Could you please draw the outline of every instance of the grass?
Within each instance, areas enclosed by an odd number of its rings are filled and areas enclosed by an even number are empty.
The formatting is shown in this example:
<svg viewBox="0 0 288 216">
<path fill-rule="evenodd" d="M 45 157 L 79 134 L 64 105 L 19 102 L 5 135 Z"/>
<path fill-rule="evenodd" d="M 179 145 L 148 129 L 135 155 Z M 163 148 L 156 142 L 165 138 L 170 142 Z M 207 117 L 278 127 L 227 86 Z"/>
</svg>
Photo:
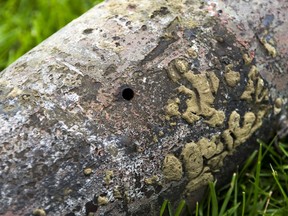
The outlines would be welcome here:
<svg viewBox="0 0 288 216">
<path fill-rule="evenodd" d="M 288 147 L 287 143 L 279 143 L 279 152 L 272 141 L 269 145 L 259 141 L 259 150 L 254 152 L 246 162 L 243 168 L 240 172 L 234 174 L 229 184 L 219 190 L 216 190 L 216 186 L 217 182 L 210 183 L 207 197 L 201 203 L 197 203 L 196 209 L 194 213 L 187 213 L 187 206 L 183 200 L 180 203 L 177 209 L 176 213 L 174 213 L 170 203 L 166 200 L 163 205 L 159 216 L 163 216 L 165 211 L 170 216 L 182 215 L 177 212 L 182 211 L 183 215 L 210 216 L 254 216 L 258 215 L 273 216 L 283 216 L 288 215 L 288 176 L 287 172 L 288 168 Z M 169 211 L 163 209 L 165 204 L 166 209 L 169 205 L 170 209 Z"/>
<path fill-rule="evenodd" d="M 217 182 L 210 183 L 207 198 L 202 202 L 197 204 L 196 211 L 192 214 L 187 207 L 185 201 L 181 201 L 175 211 L 168 200 L 164 201 L 160 213 L 161 216 L 167 213 L 172 216 L 181 216 L 185 210 L 186 215 L 206 216 L 204 215 L 221 216 L 253 216 L 258 215 L 275 216 L 288 215 L 288 198 L 287 189 L 288 177 L 287 173 L 288 167 L 288 155 L 287 144 L 283 143 L 279 144 L 278 152 L 272 143 L 268 145 L 260 141 L 260 146 L 258 151 L 252 154 L 241 171 L 234 174 L 230 184 L 219 190 L 215 189 Z M 18 58 L 69 22 L 83 13 L 101 0 L 33 0 L 0 0 L 0 71 Z"/>
<path fill-rule="evenodd" d="M 0 0 L 0 72 L 11 63 L 55 32 L 72 20 L 78 17 L 97 3 L 101 2 L 103 0 L 24 0 Z"/>
</svg>

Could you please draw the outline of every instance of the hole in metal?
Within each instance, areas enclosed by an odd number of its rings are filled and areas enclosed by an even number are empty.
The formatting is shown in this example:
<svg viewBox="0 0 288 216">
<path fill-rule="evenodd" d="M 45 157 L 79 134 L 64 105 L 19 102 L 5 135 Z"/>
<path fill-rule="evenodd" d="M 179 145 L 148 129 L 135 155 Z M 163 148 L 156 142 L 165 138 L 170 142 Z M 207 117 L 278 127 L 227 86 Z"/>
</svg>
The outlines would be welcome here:
<svg viewBox="0 0 288 216">
<path fill-rule="evenodd" d="M 129 88 L 124 88 L 122 91 L 122 95 L 123 99 L 130 101 L 132 98 L 133 100 L 134 94 L 134 92 L 131 88 L 127 87 Z"/>
</svg>

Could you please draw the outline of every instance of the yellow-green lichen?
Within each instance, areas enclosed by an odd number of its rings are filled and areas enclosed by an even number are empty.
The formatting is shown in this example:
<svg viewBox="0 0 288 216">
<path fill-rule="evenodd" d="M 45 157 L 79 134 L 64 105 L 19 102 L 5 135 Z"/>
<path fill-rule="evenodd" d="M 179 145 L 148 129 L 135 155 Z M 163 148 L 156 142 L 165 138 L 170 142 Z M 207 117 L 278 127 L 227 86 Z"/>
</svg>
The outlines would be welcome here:
<svg viewBox="0 0 288 216">
<path fill-rule="evenodd" d="M 248 79 L 246 87 L 240 98 L 244 100 L 252 101 L 252 93 L 253 95 L 255 91 L 254 82 L 256 79 L 258 75 L 258 73 L 257 68 L 253 65 L 250 70 L 248 74 Z"/>
<path fill-rule="evenodd" d="M 154 135 L 152 140 L 153 140 L 154 143 L 158 143 L 159 140 L 158 139 L 157 135 Z"/>
<path fill-rule="evenodd" d="M 231 131 L 228 129 L 226 130 L 222 133 L 222 136 L 229 151 L 232 151 L 234 147 L 234 140 L 231 134 Z"/>
<path fill-rule="evenodd" d="M 214 97 L 211 90 L 206 74 L 207 73 L 200 74 L 196 74 L 189 72 L 191 73 L 188 73 L 184 74 L 185 78 L 190 82 L 197 91 L 199 94 L 199 104 L 197 110 L 194 111 L 199 113 L 198 114 L 201 112 L 202 115 L 206 116 L 210 116 L 212 111 L 211 110 L 210 108 L 214 101 Z M 196 103 L 197 105 L 197 101 L 193 101 Z"/>
<path fill-rule="evenodd" d="M 217 93 L 219 86 L 219 80 L 214 72 L 207 72 L 200 74 L 195 74 L 190 71 L 186 73 L 185 72 L 184 76 L 192 85 L 195 88 L 192 90 L 184 86 L 180 86 L 178 89 L 179 92 L 187 95 L 190 97 L 186 101 L 187 110 L 181 115 L 187 122 L 191 124 L 200 119 L 200 116 L 207 117 L 211 118 L 205 121 L 208 125 L 214 126 L 223 124 L 225 117 L 224 112 L 217 110 L 213 108 L 214 99 L 215 99 L 213 94 Z"/>
<path fill-rule="evenodd" d="M 172 100 L 174 99 L 169 99 L 168 102 L 167 106 L 165 107 L 165 111 L 167 115 L 166 118 L 169 119 L 170 119 L 170 117 L 174 116 L 178 116 L 182 113 L 179 112 L 179 106 L 180 102 L 179 98 L 175 98 L 177 99 Z"/>
<path fill-rule="evenodd" d="M 181 114 L 179 110 L 180 101 L 178 98 L 173 100 L 169 99 L 165 109 L 167 115 L 166 118 L 168 121 L 173 116 L 180 116 L 190 124 L 192 124 L 204 117 L 204 122 L 213 127 L 222 125 L 225 119 L 225 113 L 221 110 L 216 110 L 213 106 L 216 94 L 219 88 L 220 83 L 219 79 L 213 71 L 203 72 L 199 74 L 195 74 L 193 71 L 189 71 L 189 64 L 185 59 L 181 58 L 176 58 L 171 61 L 168 65 L 168 77 L 174 82 L 179 83 L 178 92 L 180 94 L 185 94 L 189 97 L 186 101 L 186 109 Z M 192 86 L 192 88 L 185 85 L 182 85 L 177 81 L 186 79 Z"/>
<path fill-rule="evenodd" d="M 174 156 L 175 155 L 169 154 L 165 157 L 163 164 L 163 174 L 166 180 L 167 179 L 169 181 L 178 181 L 181 179 L 183 172 L 182 165 L 179 159 Z"/>
<path fill-rule="evenodd" d="M 277 51 L 276 48 L 265 39 L 265 37 L 262 37 L 260 40 L 264 47 L 266 49 L 270 56 L 272 56 L 274 59 L 277 55 Z"/>
<path fill-rule="evenodd" d="M 262 78 L 259 77 L 257 80 L 255 94 L 255 99 L 256 103 L 259 103 L 263 101 L 264 100 L 266 100 L 267 101 L 269 97 L 269 93 L 267 88 L 265 88 L 264 82 Z"/>
<path fill-rule="evenodd" d="M 266 43 L 263 44 L 265 48 L 271 56 L 275 58 L 277 54 L 276 48 L 274 47 L 270 44 L 266 42 Z"/>
<path fill-rule="evenodd" d="M 282 109 L 283 103 L 283 99 L 281 98 L 277 98 L 274 103 L 274 114 L 276 115 L 280 113 Z"/>
<path fill-rule="evenodd" d="M 225 75 L 224 73 L 225 80 L 228 85 L 228 86 L 233 87 L 234 87 L 239 83 L 240 79 L 240 73 L 238 72 L 233 71 L 232 69 L 233 65 L 230 64 L 225 67 Z"/>
<path fill-rule="evenodd" d="M 262 126 L 262 119 L 264 116 L 266 112 L 266 110 L 259 110 L 256 115 L 252 112 L 246 112 L 243 118 L 242 126 L 240 125 L 241 119 L 241 118 L 240 114 L 235 111 L 232 112 L 229 119 L 228 124 L 229 128 L 222 133 L 223 138 L 225 141 L 228 147 L 228 149 L 233 149 L 239 145 L 245 142 L 256 130 Z"/>
<path fill-rule="evenodd" d="M 115 199 L 121 199 L 122 197 L 122 196 L 119 189 L 120 187 L 119 186 L 115 186 L 113 190 L 113 195 Z"/>
<path fill-rule="evenodd" d="M 189 56 L 193 58 L 197 58 L 198 57 L 197 50 L 192 47 L 191 47 L 187 49 L 187 52 Z"/>
<path fill-rule="evenodd" d="M 208 166 L 215 172 L 218 170 L 216 169 L 220 169 L 223 165 L 225 157 L 229 154 L 227 153 L 229 152 L 225 151 L 220 154 L 210 159 L 207 163 Z"/>
<path fill-rule="evenodd" d="M 215 111 L 209 120 L 207 120 L 203 121 L 213 127 L 222 125 L 225 119 L 225 113 L 222 111 L 220 110 L 216 111 L 215 109 Z"/>
<path fill-rule="evenodd" d="M 261 77 L 255 66 L 251 66 L 246 80 L 241 80 L 241 74 L 234 69 L 233 64 L 225 66 L 224 76 L 224 80 L 229 87 L 235 87 L 242 81 L 247 83 L 240 99 L 259 104 L 259 110 L 255 112 L 249 110 L 242 116 L 235 109 L 229 116 L 225 117 L 225 108 L 222 110 L 214 108 L 215 98 L 218 92 L 220 83 L 219 79 L 213 71 L 194 72 L 188 69 L 188 63 L 180 58 L 172 60 L 169 64 L 170 70 L 168 74 L 171 80 L 175 82 L 179 85 L 177 89 L 181 98 L 186 97 L 184 106 L 179 99 L 168 100 L 168 104 L 165 109 L 167 116 L 180 116 L 190 124 L 192 124 L 200 120 L 212 127 L 223 125 L 226 118 L 228 127 L 210 138 L 202 137 L 197 141 L 187 143 L 183 148 L 180 157 L 187 178 L 189 182 L 186 188 L 188 192 L 192 192 L 214 180 L 211 170 L 216 171 L 220 169 L 226 156 L 232 153 L 236 147 L 245 142 L 252 136 L 254 132 L 262 126 L 263 117 L 267 111 L 268 107 L 262 104 L 263 101 L 267 101 L 269 96 L 264 81 Z M 246 65 L 250 65 L 253 60 L 247 53 L 242 56 Z M 196 49 L 192 48 L 186 52 L 190 57 L 197 56 Z M 169 160 L 173 159 L 178 160 L 173 154 Z M 277 101 L 277 106 L 281 108 L 280 101 Z M 182 175 L 181 171 L 181 175 L 177 175 L 180 179 Z"/>
<path fill-rule="evenodd" d="M 113 174 L 114 176 L 113 171 L 109 170 L 106 170 L 105 173 L 104 181 L 106 185 L 109 185 L 112 181 L 113 176 Z"/>
<path fill-rule="evenodd" d="M 249 79 L 246 86 L 245 90 L 242 94 L 240 98 L 241 99 L 249 101 L 252 101 L 252 95 L 255 91 L 254 84 L 252 80 L 250 79 Z"/>
<path fill-rule="evenodd" d="M 182 150 L 181 156 L 183 159 L 185 170 L 186 173 L 189 179 L 192 179 L 196 177 L 202 172 L 203 168 L 203 160 L 202 153 L 199 147 L 196 143 L 192 142 L 191 143 L 187 143 L 183 149 Z"/>
<path fill-rule="evenodd" d="M 209 172 L 205 173 L 203 173 L 197 178 L 190 180 L 186 187 L 186 192 L 189 193 L 193 192 L 204 186 L 207 186 L 210 181 L 211 183 L 214 179 L 213 175 Z"/>
<path fill-rule="evenodd" d="M 177 70 L 178 71 L 182 74 L 186 73 L 189 69 L 189 67 L 188 62 L 184 59 L 176 59 L 175 62 L 175 66 Z"/>
<path fill-rule="evenodd" d="M 92 173 L 92 169 L 90 168 L 85 168 L 83 171 L 84 175 L 88 176 Z"/>
<path fill-rule="evenodd" d="M 209 159 L 215 154 L 217 147 L 215 143 L 215 142 L 212 141 L 208 139 L 203 137 L 203 138 L 200 139 L 197 143 L 201 150 L 201 154 L 207 159 Z"/>
<path fill-rule="evenodd" d="M 128 193 L 128 191 L 125 191 L 124 194 L 124 198 L 128 204 L 129 203 L 131 202 L 131 199 Z"/>
<path fill-rule="evenodd" d="M 243 59 L 245 63 L 245 65 L 250 65 L 253 59 L 247 54 L 243 54 Z"/>
<path fill-rule="evenodd" d="M 168 66 L 167 70 L 167 74 L 170 79 L 174 82 L 178 82 L 176 81 L 180 80 L 181 76 L 180 75 L 177 71 L 174 64 L 172 63 L 171 62 Z"/>
<path fill-rule="evenodd" d="M 98 196 L 98 197 L 97 201 L 99 205 L 104 205 L 108 204 L 109 201 L 107 197 L 105 196 L 100 196 L 102 195 Z"/>
<path fill-rule="evenodd" d="M 46 211 L 44 209 L 40 208 L 39 209 L 35 209 L 32 214 L 35 216 L 46 216 Z"/>
<path fill-rule="evenodd" d="M 252 66 L 248 74 L 248 80 L 245 89 L 240 98 L 243 100 L 252 101 L 253 99 L 258 103 L 262 102 L 264 100 L 268 100 L 269 95 L 268 90 L 269 89 L 265 88 L 263 79 L 259 76 L 259 73 L 256 67 L 254 66 Z"/>
<path fill-rule="evenodd" d="M 212 160 L 216 163 L 217 161 L 217 164 L 208 164 L 210 168 L 211 167 L 219 167 L 221 163 L 220 159 L 226 158 L 225 157 L 223 153 L 224 147 L 223 143 L 220 140 L 220 136 L 218 135 L 214 135 L 209 139 L 204 137 L 199 140 L 195 144 L 194 142 L 188 143 L 185 146 L 182 150 L 181 156 L 182 156 L 183 161 L 185 169 L 185 173 L 186 173 L 189 180 L 193 179 L 198 177 L 201 173 L 208 172 L 209 168 L 208 167 L 204 167 L 204 164 L 203 157 L 209 161 Z"/>
<path fill-rule="evenodd" d="M 218 78 L 214 72 L 206 72 L 206 74 L 207 80 L 209 84 L 210 90 L 213 94 L 216 94 L 218 92 L 219 84 L 220 82 Z M 214 102 L 214 99 L 213 100 Z"/>
<path fill-rule="evenodd" d="M 176 122 L 172 122 L 171 121 L 170 126 L 176 126 L 178 124 Z"/>
<path fill-rule="evenodd" d="M 158 184 L 159 180 L 159 177 L 156 175 L 151 176 L 153 177 L 145 178 L 144 182 L 146 182 L 144 183 L 150 185 L 153 184 Z"/>
<path fill-rule="evenodd" d="M 73 190 L 69 188 L 65 188 L 63 194 L 64 192 L 64 196 L 69 196 L 69 193 L 70 195 L 73 191 Z"/>
</svg>

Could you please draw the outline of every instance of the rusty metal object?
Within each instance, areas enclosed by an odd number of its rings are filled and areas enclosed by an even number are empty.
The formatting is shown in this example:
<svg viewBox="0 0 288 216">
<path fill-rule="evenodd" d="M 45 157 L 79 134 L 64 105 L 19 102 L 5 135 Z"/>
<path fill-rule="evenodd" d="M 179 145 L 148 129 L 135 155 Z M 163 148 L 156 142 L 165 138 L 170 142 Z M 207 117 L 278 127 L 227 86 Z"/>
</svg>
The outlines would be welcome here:
<svg viewBox="0 0 288 216">
<path fill-rule="evenodd" d="M 0 166 L 0 215 L 57 215 L 157 215 L 164 197 L 174 201 L 184 198 L 195 203 L 200 197 L 208 182 L 217 179 L 220 183 L 226 181 L 237 166 L 241 164 L 253 149 L 257 148 L 256 138 L 269 139 L 275 131 L 271 131 L 271 124 L 277 125 L 280 119 L 287 119 L 283 110 L 287 94 L 287 54 L 288 46 L 285 34 L 288 28 L 286 14 L 287 2 L 279 0 L 271 4 L 265 0 L 239 1 L 139 0 L 110 0 L 92 9 L 19 59 L 0 74 Z"/>
</svg>

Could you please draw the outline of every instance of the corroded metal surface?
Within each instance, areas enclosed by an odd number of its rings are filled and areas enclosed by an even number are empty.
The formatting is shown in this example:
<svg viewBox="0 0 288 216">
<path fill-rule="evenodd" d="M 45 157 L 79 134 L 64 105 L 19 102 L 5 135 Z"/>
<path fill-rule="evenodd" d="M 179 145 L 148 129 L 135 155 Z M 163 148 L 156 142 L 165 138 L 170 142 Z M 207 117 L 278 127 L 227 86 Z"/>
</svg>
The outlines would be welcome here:
<svg viewBox="0 0 288 216">
<path fill-rule="evenodd" d="M 249 154 L 256 146 L 255 138 L 267 138 L 274 133 L 269 126 L 277 123 L 287 97 L 287 41 L 284 34 L 287 29 L 286 14 L 287 2 L 278 0 L 272 4 L 268 0 L 256 1 L 168 1 L 110 0 L 90 10 L 22 57 L 0 74 L 0 156 L 1 163 L 0 176 L 0 215 L 58 215 L 156 215 L 164 198 L 179 200 L 184 198 L 195 202 L 209 181 L 225 182 L 231 173 Z"/>
</svg>

